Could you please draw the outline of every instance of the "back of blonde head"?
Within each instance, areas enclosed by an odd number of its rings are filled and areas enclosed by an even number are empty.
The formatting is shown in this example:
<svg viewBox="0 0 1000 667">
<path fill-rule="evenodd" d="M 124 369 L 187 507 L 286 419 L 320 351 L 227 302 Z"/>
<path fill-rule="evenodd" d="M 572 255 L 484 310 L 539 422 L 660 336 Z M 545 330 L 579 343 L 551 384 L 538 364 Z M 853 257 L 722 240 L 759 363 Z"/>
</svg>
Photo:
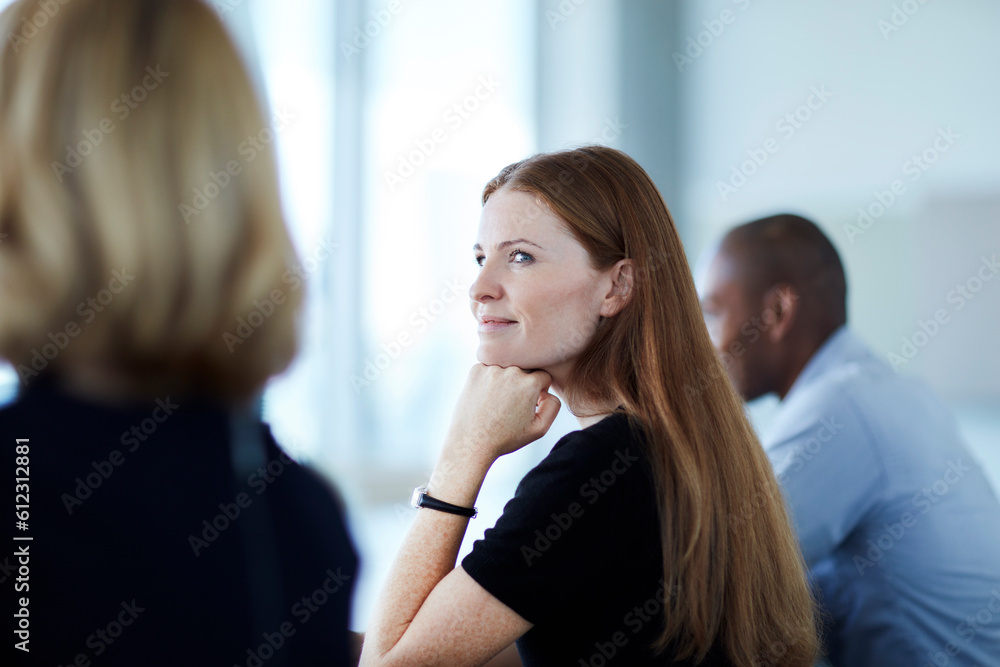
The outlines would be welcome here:
<svg viewBox="0 0 1000 667">
<path fill-rule="evenodd" d="M 295 352 L 295 318 L 302 294 L 281 284 L 295 256 L 281 215 L 273 157 L 266 151 L 240 151 L 268 125 L 240 59 L 217 14 L 199 0 L 74 0 L 40 13 L 38 2 L 17 2 L 3 13 L 5 39 L 0 56 L 0 234 L 0 355 L 14 363 L 26 385 L 41 373 L 66 374 L 79 367 L 98 367 L 127 378 L 138 394 L 190 390 L 226 399 L 248 397 L 289 363 Z M 283 302 L 252 335 L 232 337 L 239 317 L 245 318 L 278 290 Z"/>
</svg>

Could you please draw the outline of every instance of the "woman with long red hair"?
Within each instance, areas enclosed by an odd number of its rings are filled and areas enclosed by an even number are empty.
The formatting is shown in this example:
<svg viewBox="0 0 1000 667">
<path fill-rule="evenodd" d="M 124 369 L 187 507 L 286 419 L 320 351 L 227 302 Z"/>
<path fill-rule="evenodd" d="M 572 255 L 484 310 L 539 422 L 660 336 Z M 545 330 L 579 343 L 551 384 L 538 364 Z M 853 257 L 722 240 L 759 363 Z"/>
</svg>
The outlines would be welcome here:
<svg viewBox="0 0 1000 667">
<path fill-rule="evenodd" d="M 480 346 L 433 476 L 415 495 L 421 510 L 400 552 L 367 636 L 361 663 L 367 665 L 481 665 L 516 640 L 524 665 L 813 665 L 818 651 L 815 613 L 801 557 L 769 463 L 710 342 L 681 242 L 665 203 L 648 175 L 627 155 L 611 148 L 593 146 L 532 157 L 504 168 L 485 188 L 475 256 L 481 272 L 470 290 L 470 304 L 478 323 Z M 457 568 L 456 557 L 482 481 L 494 460 L 544 435 L 564 401 L 582 428 L 563 437 L 544 460 L 526 475 L 499 520 Z"/>
</svg>

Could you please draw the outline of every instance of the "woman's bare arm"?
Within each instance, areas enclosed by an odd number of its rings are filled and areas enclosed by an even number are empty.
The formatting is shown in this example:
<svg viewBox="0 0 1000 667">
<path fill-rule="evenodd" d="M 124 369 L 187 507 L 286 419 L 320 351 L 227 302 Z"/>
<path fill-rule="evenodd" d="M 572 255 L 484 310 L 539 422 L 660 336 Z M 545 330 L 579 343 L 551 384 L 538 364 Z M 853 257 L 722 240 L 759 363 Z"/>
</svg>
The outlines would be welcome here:
<svg viewBox="0 0 1000 667">
<path fill-rule="evenodd" d="M 400 550 L 366 636 L 360 664 L 371 667 L 395 665 L 483 665 L 531 628 L 531 624 L 480 586 L 463 569 L 454 567 L 469 519 L 433 510 L 420 510 Z M 487 471 L 497 458 L 535 440 L 547 431 L 560 407 L 558 399 L 546 392 L 550 378 L 543 372 L 527 373 L 516 368 L 474 366 L 456 410 L 449 434 L 427 490 L 430 496 L 464 507 L 474 506 Z"/>
</svg>

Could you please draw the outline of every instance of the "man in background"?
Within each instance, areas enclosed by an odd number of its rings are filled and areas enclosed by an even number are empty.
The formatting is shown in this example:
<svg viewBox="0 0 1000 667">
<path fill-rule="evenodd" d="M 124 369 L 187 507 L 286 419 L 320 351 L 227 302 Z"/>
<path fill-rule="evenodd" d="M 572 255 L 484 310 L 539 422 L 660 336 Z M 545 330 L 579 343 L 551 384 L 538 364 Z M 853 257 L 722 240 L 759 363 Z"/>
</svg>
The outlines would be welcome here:
<svg viewBox="0 0 1000 667">
<path fill-rule="evenodd" d="M 846 325 L 846 279 L 836 249 L 815 224 L 803 218 L 782 213 L 731 229 L 711 255 L 704 278 L 702 301 L 707 327 L 735 386 L 748 402 L 772 392 L 782 399 L 770 434 L 762 440 L 782 487 L 818 597 L 828 619 L 824 635 L 829 659 L 835 666 L 1000 665 L 1000 505 L 991 486 L 963 444 L 951 414 L 923 384 L 896 373 L 874 355 Z"/>
</svg>

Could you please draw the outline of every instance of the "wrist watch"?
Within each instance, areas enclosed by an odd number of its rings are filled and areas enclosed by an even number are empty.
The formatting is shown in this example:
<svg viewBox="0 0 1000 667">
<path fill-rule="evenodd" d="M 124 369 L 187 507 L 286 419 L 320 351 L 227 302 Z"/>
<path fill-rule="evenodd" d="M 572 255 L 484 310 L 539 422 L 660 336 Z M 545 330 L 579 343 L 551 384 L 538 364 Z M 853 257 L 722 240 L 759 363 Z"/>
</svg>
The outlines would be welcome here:
<svg viewBox="0 0 1000 667">
<path fill-rule="evenodd" d="M 439 500 L 427 494 L 427 487 L 424 486 L 415 488 L 411 500 L 411 506 L 415 508 L 425 508 L 475 519 L 478 513 L 476 507 L 468 508 L 459 506 Z"/>
</svg>

